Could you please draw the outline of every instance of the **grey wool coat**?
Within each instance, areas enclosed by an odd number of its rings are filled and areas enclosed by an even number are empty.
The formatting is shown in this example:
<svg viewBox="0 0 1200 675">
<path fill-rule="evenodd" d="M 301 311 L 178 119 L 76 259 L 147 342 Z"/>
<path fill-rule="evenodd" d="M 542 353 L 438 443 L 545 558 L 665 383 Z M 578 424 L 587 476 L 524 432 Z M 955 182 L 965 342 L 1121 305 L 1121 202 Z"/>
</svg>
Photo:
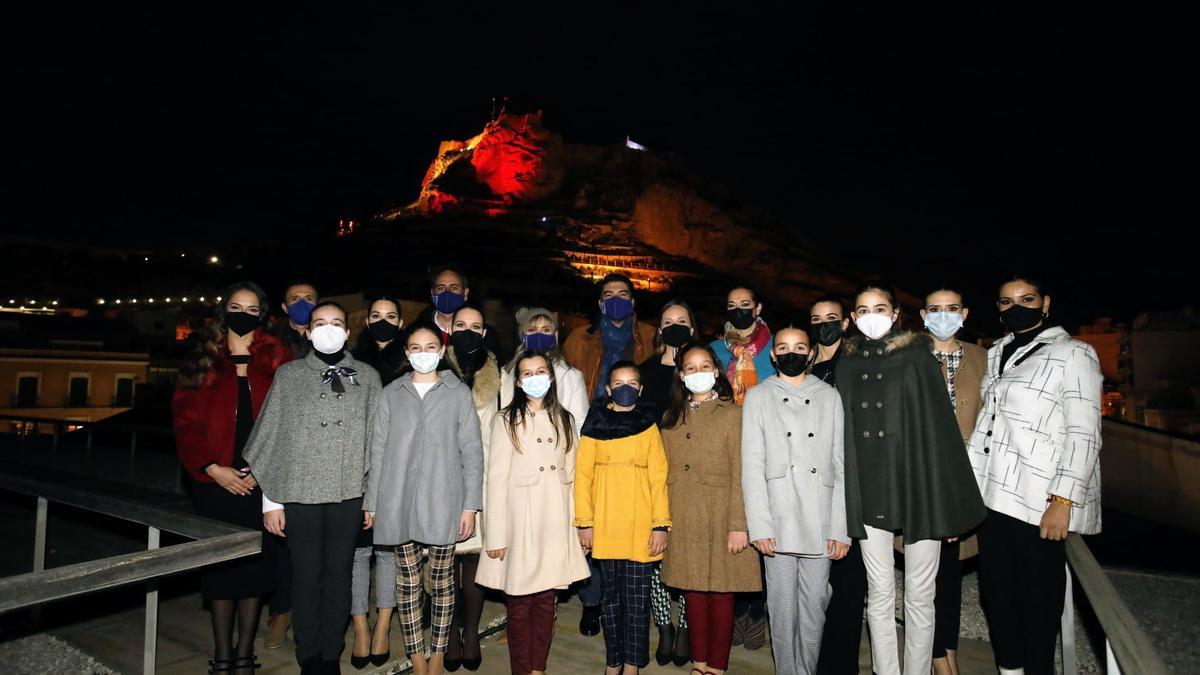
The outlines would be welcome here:
<svg viewBox="0 0 1200 675">
<path fill-rule="evenodd" d="M 848 544 L 844 474 L 844 417 L 841 399 L 835 389 L 814 376 L 808 376 L 799 387 L 790 386 L 775 375 L 749 390 L 743 406 L 742 433 L 742 484 L 750 541 L 775 538 L 778 552 L 809 557 L 826 556 L 828 539 Z"/>
<path fill-rule="evenodd" d="M 362 497 L 367 466 L 367 445 L 382 387 L 377 372 L 370 366 L 355 359 L 347 352 L 337 366 L 356 370 L 357 386 L 344 377 L 340 378 L 346 391 L 341 394 L 332 391 L 331 384 L 323 383 L 323 376 L 328 366 L 313 353 L 283 365 L 278 370 L 242 454 L 266 497 L 274 502 L 312 504 L 339 502 Z"/>
<path fill-rule="evenodd" d="M 413 541 L 428 545 L 456 544 L 462 511 L 482 511 L 484 466 L 481 428 L 471 390 L 450 371 L 441 371 L 439 381 L 421 398 L 414 386 L 410 372 L 386 386 L 379 401 L 370 443 L 370 466 L 363 510 L 375 513 L 374 542 L 378 545 L 396 545 Z"/>
</svg>

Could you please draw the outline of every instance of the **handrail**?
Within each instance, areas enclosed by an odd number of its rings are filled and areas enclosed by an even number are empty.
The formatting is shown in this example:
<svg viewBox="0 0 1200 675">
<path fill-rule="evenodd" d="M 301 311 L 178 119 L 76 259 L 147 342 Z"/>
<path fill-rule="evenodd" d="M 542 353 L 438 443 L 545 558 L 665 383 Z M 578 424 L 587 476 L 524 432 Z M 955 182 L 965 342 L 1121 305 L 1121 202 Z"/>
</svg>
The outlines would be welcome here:
<svg viewBox="0 0 1200 675">
<path fill-rule="evenodd" d="M 1079 534 L 1071 534 L 1066 541 L 1066 554 L 1068 562 L 1085 594 L 1104 632 L 1106 642 L 1111 651 L 1110 656 L 1114 656 L 1120 672 L 1152 675 L 1169 672 L 1150 640 Z M 1066 611 L 1072 611 L 1069 585 Z M 1115 671 L 1110 667 L 1109 674 Z"/>
</svg>

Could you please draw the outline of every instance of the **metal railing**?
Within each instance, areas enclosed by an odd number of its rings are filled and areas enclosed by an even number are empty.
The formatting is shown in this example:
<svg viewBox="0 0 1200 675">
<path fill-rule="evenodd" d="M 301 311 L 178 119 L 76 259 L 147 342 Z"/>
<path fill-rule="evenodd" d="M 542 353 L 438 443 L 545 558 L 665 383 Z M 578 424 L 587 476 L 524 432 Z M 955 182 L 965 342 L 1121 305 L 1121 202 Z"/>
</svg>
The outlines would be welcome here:
<svg viewBox="0 0 1200 675">
<path fill-rule="evenodd" d="M 1125 673 L 1153 675 L 1170 673 L 1150 640 L 1079 534 L 1071 534 L 1065 542 L 1067 559 L 1066 571 L 1067 579 L 1064 608 L 1061 620 L 1062 658 L 1064 675 L 1074 675 L 1079 671 L 1075 649 L 1075 614 L 1072 573 L 1086 596 L 1104 633 L 1106 672 L 1110 675 Z"/>
<path fill-rule="evenodd" d="M 158 579 L 168 575 L 194 570 L 213 564 L 257 554 L 261 551 L 262 533 L 220 522 L 63 484 L 51 482 L 0 470 L 0 488 L 37 497 L 36 524 L 32 572 L 0 579 L 0 613 L 138 582 L 146 583 L 143 667 L 143 673 L 154 674 L 157 647 Z M 45 570 L 47 506 L 52 501 L 137 523 L 147 526 L 147 550 Z M 160 549 L 160 534 L 163 530 L 196 540 Z"/>
</svg>

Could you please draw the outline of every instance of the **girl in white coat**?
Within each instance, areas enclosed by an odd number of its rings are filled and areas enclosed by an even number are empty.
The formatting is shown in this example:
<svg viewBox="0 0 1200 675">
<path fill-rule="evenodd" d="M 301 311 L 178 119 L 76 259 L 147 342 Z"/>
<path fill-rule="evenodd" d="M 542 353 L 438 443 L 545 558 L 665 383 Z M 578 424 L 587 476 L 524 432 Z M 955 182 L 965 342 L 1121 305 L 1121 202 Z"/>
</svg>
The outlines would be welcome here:
<svg viewBox="0 0 1200 675">
<path fill-rule="evenodd" d="M 574 453 L 578 438 L 572 414 L 558 403 L 554 370 L 544 354 L 527 351 L 517 358 L 511 403 L 494 418 L 484 507 L 489 519 L 483 539 L 487 557 L 481 560 L 476 578 L 477 583 L 506 592 L 507 600 L 509 650 L 512 673 L 544 673 L 553 631 L 558 591 L 591 575 L 573 524 Z"/>
</svg>

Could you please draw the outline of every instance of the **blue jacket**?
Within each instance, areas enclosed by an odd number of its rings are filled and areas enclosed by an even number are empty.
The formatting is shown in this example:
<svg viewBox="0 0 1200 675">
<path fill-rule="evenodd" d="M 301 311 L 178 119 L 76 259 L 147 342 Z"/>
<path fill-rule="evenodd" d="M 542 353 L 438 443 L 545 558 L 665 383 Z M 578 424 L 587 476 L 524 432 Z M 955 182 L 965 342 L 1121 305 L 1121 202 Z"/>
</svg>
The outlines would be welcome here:
<svg viewBox="0 0 1200 675">
<path fill-rule="evenodd" d="M 765 349 L 753 358 L 758 380 L 760 383 L 777 372 L 771 360 L 770 354 L 773 343 L 773 337 Z M 728 365 L 733 356 L 723 339 L 716 339 L 710 345 L 720 362 L 721 369 L 727 373 Z"/>
</svg>

